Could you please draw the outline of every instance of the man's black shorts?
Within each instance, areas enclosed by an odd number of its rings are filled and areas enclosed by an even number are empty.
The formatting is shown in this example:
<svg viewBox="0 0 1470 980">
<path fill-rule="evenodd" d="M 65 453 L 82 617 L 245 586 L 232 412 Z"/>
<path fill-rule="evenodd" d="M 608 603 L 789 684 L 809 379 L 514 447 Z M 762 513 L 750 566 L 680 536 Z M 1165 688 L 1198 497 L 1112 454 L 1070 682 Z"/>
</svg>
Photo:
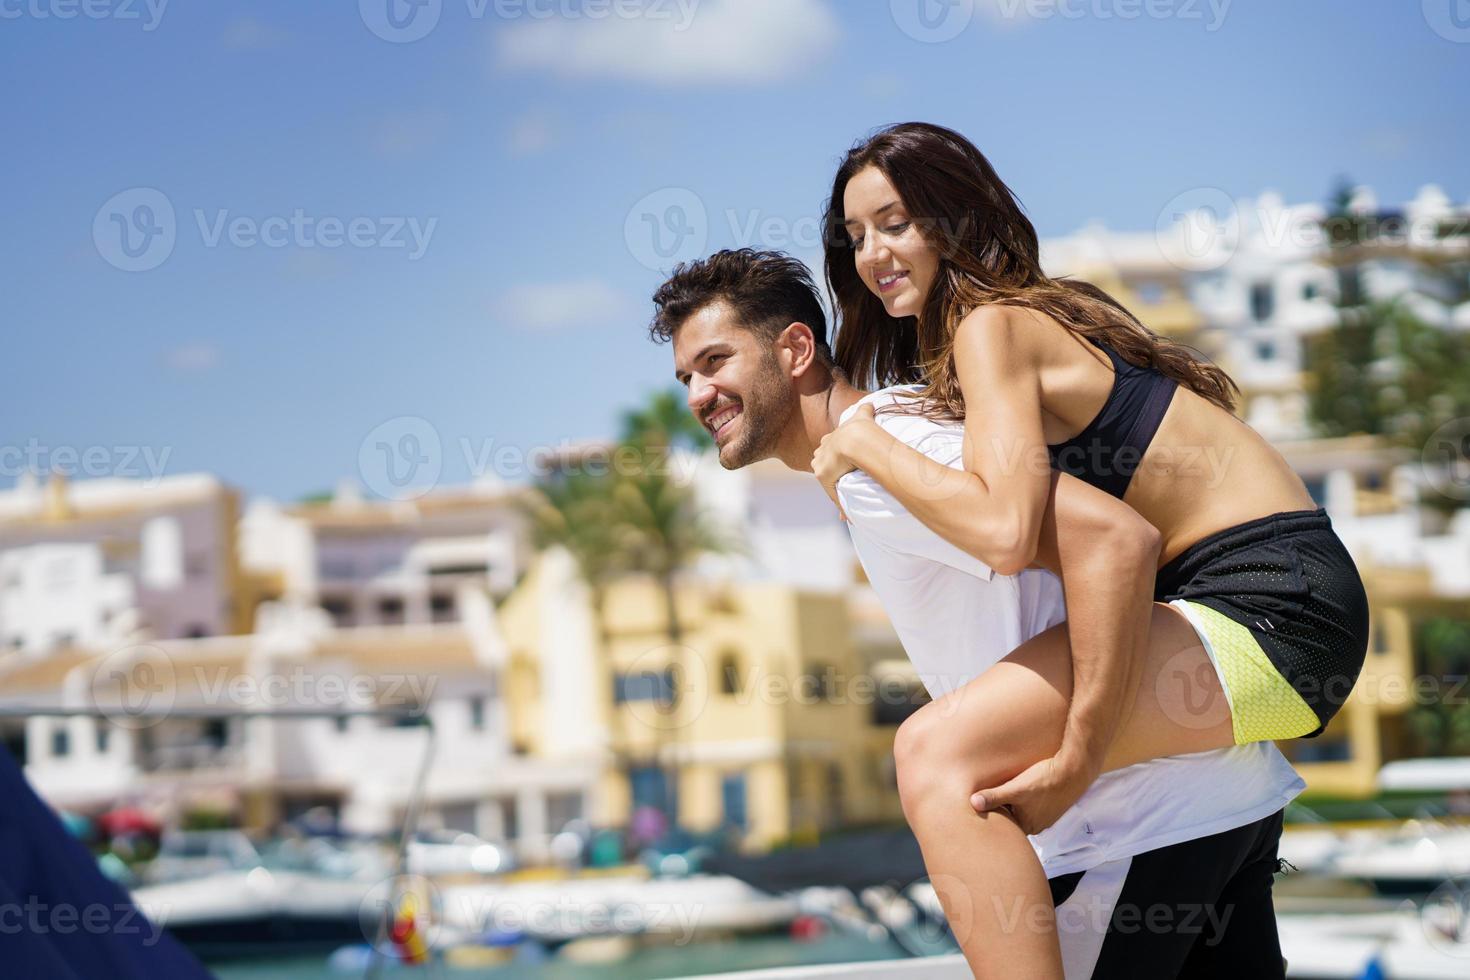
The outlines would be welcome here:
<svg viewBox="0 0 1470 980">
<path fill-rule="evenodd" d="M 1138 980 L 1237 978 L 1268 980 L 1285 977 L 1272 898 L 1283 812 L 1235 829 L 1110 862 L 1095 868 L 1050 879 L 1067 977 Z"/>
</svg>

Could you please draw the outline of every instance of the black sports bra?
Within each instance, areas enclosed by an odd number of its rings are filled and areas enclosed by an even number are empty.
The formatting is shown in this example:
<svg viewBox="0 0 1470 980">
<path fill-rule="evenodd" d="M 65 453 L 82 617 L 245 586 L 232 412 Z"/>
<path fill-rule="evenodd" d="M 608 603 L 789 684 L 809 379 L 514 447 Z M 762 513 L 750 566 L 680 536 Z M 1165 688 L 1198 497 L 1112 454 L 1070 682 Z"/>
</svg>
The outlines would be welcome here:
<svg viewBox="0 0 1470 980">
<path fill-rule="evenodd" d="M 1092 338 L 1087 338 L 1110 358 L 1114 371 L 1114 382 L 1104 406 L 1084 430 L 1064 443 L 1048 446 L 1052 467 L 1071 475 L 1122 499 L 1143 456 L 1153 438 L 1178 386 L 1176 381 L 1151 368 L 1141 368 L 1125 360 L 1109 347 Z"/>
</svg>

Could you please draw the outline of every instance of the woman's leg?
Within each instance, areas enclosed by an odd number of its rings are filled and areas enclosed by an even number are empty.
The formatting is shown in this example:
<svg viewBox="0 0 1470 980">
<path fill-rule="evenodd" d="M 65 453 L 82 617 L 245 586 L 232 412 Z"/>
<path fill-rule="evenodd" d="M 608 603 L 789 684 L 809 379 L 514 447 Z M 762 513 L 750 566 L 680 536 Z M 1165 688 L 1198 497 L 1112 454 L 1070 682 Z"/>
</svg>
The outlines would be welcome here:
<svg viewBox="0 0 1470 980">
<path fill-rule="evenodd" d="M 928 872 L 976 977 L 1061 977 L 1060 954 L 1048 888 L 1038 860 L 1021 828 L 1003 811 L 977 814 L 968 801 L 975 790 L 1000 784 L 1032 764 L 1053 755 L 1060 744 L 1072 690 L 1072 663 L 1066 623 L 1033 638 L 969 684 L 921 708 L 900 726 L 895 742 L 899 789 L 905 814 L 919 841 Z M 1228 706 L 1210 661 L 1188 621 L 1174 608 L 1155 603 L 1137 694 L 1103 765 L 1108 771 L 1152 758 L 1209 750 L 1234 744 Z"/>
</svg>

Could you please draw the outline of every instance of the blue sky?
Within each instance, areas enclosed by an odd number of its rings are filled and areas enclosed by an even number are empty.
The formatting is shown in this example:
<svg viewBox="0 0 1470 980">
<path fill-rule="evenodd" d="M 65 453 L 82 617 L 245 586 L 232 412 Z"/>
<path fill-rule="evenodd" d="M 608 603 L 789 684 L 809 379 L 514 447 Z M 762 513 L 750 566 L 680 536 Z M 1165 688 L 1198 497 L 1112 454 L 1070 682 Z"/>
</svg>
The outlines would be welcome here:
<svg viewBox="0 0 1470 980">
<path fill-rule="evenodd" d="M 651 225 L 685 229 L 682 248 L 771 245 L 814 256 L 813 224 L 842 151 L 873 127 L 910 118 L 946 123 L 971 136 L 1019 194 L 1043 235 L 1065 233 L 1094 218 L 1118 229 L 1149 229 L 1170 198 L 1200 186 L 1248 197 L 1273 188 L 1289 201 L 1320 200 L 1344 173 L 1395 203 L 1432 181 L 1460 202 L 1470 196 L 1470 13 L 1459 0 L 1350 5 L 1332 0 L 1062 0 L 876 0 L 682 0 L 626 16 L 632 0 L 556 0 L 429 0 L 402 29 L 383 19 L 386 1 L 86 0 L 0 0 L 0 129 L 5 135 L 2 313 L 11 367 L 0 400 L 0 485 L 12 484 L 17 452 L 94 451 L 125 476 L 128 447 L 143 447 L 171 473 L 210 471 L 248 492 L 293 499 L 355 476 L 375 485 L 359 456 L 370 433 L 433 430 L 442 482 L 468 479 L 474 455 L 507 447 L 500 468 L 514 479 L 520 451 L 614 433 L 619 412 L 671 377 L 670 352 L 645 341 L 649 295 L 660 280 Z M 159 195 L 174 212 L 173 239 L 136 237 L 160 223 Z M 141 258 L 119 251 L 124 228 Z"/>
</svg>

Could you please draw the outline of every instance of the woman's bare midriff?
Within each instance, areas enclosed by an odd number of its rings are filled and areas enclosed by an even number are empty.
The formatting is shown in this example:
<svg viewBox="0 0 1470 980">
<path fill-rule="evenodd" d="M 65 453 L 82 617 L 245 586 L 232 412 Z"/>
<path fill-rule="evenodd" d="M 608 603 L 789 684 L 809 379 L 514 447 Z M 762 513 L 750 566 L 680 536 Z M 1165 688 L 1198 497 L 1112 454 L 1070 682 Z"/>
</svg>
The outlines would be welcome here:
<svg viewBox="0 0 1470 980">
<path fill-rule="evenodd" d="M 1184 387 L 1177 389 L 1169 408 L 1130 483 L 1123 500 L 1156 527 L 1162 536 L 1161 566 L 1208 535 L 1242 523 L 1281 512 L 1316 509 L 1317 505 L 1280 453 L 1242 421 Z"/>
</svg>

